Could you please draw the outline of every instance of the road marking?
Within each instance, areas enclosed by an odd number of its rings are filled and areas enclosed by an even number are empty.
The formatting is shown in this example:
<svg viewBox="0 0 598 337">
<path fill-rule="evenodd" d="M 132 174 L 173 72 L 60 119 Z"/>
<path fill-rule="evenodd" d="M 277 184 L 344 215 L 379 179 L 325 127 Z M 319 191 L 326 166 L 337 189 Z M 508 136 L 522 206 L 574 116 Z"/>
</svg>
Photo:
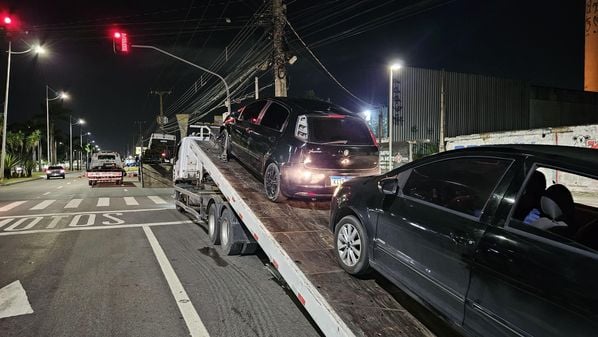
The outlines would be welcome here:
<svg viewBox="0 0 598 337">
<path fill-rule="evenodd" d="M 95 230 L 114 229 L 135 228 L 151 226 L 167 226 L 176 225 L 191 224 L 194 222 L 190 220 L 186 220 L 182 221 L 163 222 L 149 223 L 128 224 L 118 225 L 103 225 L 99 226 L 79 227 L 72 227 L 56 229 L 31 230 L 27 231 L 3 232 L 0 232 L 0 236 L 7 236 L 16 235 L 31 234 L 50 233 L 65 232 L 78 231 Z"/>
<path fill-rule="evenodd" d="M 127 190 L 129 189 L 124 189 L 125 192 L 129 191 Z"/>
<path fill-rule="evenodd" d="M 82 212 L 60 213 L 39 214 L 35 214 L 35 216 L 45 217 L 61 215 L 66 215 L 89 214 L 96 214 L 105 213 L 108 211 L 104 210 L 102 211 L 88 211 Z M 150 208 L 148 209 L 137 209 L 115 210 L 110 210 L 110 213 L 123 212 L 121 213 L 138 212 L 161 211 L 169 210 L 174 208 Z M 0 219 L 11 219 L 24 218 L 31 217 L 31 215 L 14 215 L 12 216 L 0 216 Z"/>
<path fill-rule="evenodd" d="M 50 205 L 56 201 L 57 200 L 45 200 L 35 206 L 29 209 L 32 210 L 41 210 L 46 208 Z"/>
<path fill-rule="evenodd" d="M 46 192 L 44 193 L 42 194 L 44 195 L 48 195 L 52 192 Z"/>
<path fill-rule="evenodd" d="M 12 209 L 26 202 L 27 201 L 17 201 L 6 205 L 0 208 L 0 212 L 4 212 Z"/>
<path fill-rule="evenodd" d="M 139 203 L 137 201 L 134 197 L 124 197 L 124 202 L 125 200 L 126 205 L 139 205 Z"/>
<path fill-rule="evenodd" d="M 0 319 L 10 317 L 33 313 L 34 312 L 28 300 L 27 294 L 22 286 L 21 282 L 18 280 L 0 289 Z"/>
<path fill-rule="evenodd" d="M 156 204 L 165 204 L 168 203 L 161 198 L 157 196 L 149 196 L 147 197 L 151 200 Z"/>
<path fill-rule="evenodd" d="M 72 183 L 68 182 L 67 181 L 67 185 L 70 185 Z"/>
<path fill-rule="evenodd" d="M 97 203 L 97 207 L 105 207 L 109 206 L 110 202 L 110 199 L 108 198 L 99 198 Z"/>
<path fill-rule="evenodd" d="M 64 208 L 66 209 L 73 208 L 78 208 L 81 203 L 83 199 L 72 199 L 66 204 Z"/>
<path fill-rule="evenodd" d="M 57 189 L 62 189 L 64 187 L 62 186 L 58 186 Z"/>
<path fill-rule="evenodd" d="M 184 288 L 154 234 L 149 226 L 143 226 L 143 229 L 146 235 L 159 264 L 177 304 L 192 337 L 208 337 L 209 334 L 188 296 Z"/>
</svg>

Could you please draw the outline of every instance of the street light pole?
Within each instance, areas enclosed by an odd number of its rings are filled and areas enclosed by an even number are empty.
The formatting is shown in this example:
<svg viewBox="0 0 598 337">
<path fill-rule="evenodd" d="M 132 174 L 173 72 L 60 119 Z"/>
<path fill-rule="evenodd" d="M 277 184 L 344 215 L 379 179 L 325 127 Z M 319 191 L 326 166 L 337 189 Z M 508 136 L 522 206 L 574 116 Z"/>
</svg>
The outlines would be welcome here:
<svg viewBox="0 0 598 337">
<path fill-rule="evenodd" d="M 69 170 L 72 171 L 73 169 L 73 162 L 72 158 L 73 154 L 72 143 L 72 128 L 73 124 L 72 121 L 72 117 L 73 116 L 69 115 Z"/>
<path fill-rule="evenodd" d="M 50 163 L 54 163 L 56 159 L 57 158 L 52 158 L 52 153 L 50 150 L 50 130 L 49 107 L 49 102 L 52 101 L 59 99 L 68 99 L 68 95 L 64 92 L 57 92 L 53 89 L 46 85 L 46 102 L 47 136 L 47 152 L 48 162 Z M 56 94 L 57 94 L 57 96 L 53 98 L 49 98 L 49 92 L 50 90 Z"/>
<path fill-rule="evenodd" d="M 2 144 L 2 151 L 0 157 L 0 178 L 4 179 L 5 160 L 6 152 L 6 144 L 7 122 L 7 116 L 8 108 L 9 92 L 10 72 L 12 51 L 11 46 L 11 42 L 9 39 L 8 44 L 8 57 L 7 74 L 6 81 L 5 98 L 3 116 Z"/>
<path fill-rule="evenodd" d="M 204 71 L 216 77 L 221 80 L 224 84 L 227 96 L 226 105 L 228 109 L 227 111 L 230 116 L 231 110 L 231 99 L 229 87 L 226 81 L 223 77 L 216 73 L 182 58 L 172 54 L 154 46 L 148 45 L 131 45 L 132 48 L 152 49 L 185 63 L 199 69 Z"/>
<path fill-rule="evenodd" d="M 389 104 L 388 108 L 389 112 L 388 121 L 388 126 L 389 148 L 389 168 L 391 171 L 394 167 L 394 159 L 392 150 L 393 146 L 393 105 L 393 74 L 394 70 L 397 70 L 401 68 L 401 65 L 399 63 L 395 63 L 390 66 L 389 71 Z"/>
</svg>

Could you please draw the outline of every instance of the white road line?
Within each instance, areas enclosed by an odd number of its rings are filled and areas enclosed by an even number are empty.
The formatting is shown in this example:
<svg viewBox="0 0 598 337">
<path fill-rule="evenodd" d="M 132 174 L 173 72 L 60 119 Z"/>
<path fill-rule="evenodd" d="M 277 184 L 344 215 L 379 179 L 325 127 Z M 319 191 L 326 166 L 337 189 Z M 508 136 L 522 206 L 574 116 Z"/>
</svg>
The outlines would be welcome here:
<svg viewBox="0 0 598 337">
<path fill-rule="evenodd" d="M 70 185 L 72 183 L 68 182 L 67 181 L 67 185 Z"/>
<path fill-rule="evenodd" d="M 29 209 L 32 210 L 41 210 L 46 208 L 50 205 L 56 201 L 57 200 L 45 200 L 40 203 Z"/>
<path fill-rule="evenodd" d="M 66 209 L 73 208 L 78 208 L 81 203 L 83 199 L 72 199 L 66 204 L 64 208 Z"/>
<path fill-rule="evenodd" d="M 209 334 L 200 318 L 184 288 L 154 234 L 149 226 L 143 226 L 143 229 L 146 235 L 160 266 L 181 313 L 192 337 L 208 337 Z"/>
<path fill-rule="evenodd" d="M 8 317 L 12 317 L 26 314 L 30 314 L 34 312 L 28 300 L 27 294 L 22 286 L 21 282 L 18 280 L 0 289 L 0 303 L 2 304 L 0 307 L 0 319 Z"/>
<path fill-rule="evenodd" d="M 97 207 L 105 207 L 109 206 L 110 202 L 110 198 L 99 198 L 97 203 Z"/>
<path fill-rule="evenodd" d="M 65 213 L 63 212 L 59 213 L 39 214 L 35 214 L 35 216 L 45 217 L 61 215 L 69 216 L 67 215 L 88 214 L 96 214 L 107 213 L 107 209 L 102 211 L 91 211 L 77 212 Z M 121 212 L 119 213 L 139 212 L 162 211 L 166 211 L 174 208 L 150 208 L 148 209 L 135 209 L 115 210 L 111 210 L 108 212 L 112 213 Z M 31 217 L 31 213 L 26 215 L 0 216 L 0 219 L 13 219 Z"/>
<path fill-rule="evenodd" d="M 161 198 L 157 196 L 149 196 L 147 197 L 151 200 L 156 204 L 165 204 L 168 203 Z"/>
<path fill-rule="evenodd" d="M 116 229 L 131 228 L 135 228 L 151 226 L 164 226 L 175 225 L 190 224 L 194 221 L 187 220 L 183 221 L 162 222 L 150 223 L 127 224 L 119 225 L 103 225 L 99 226 L 79 227 L 73 227 L 57 229 L 30 230 L 28 230 L 17 232 L 0 232 L 0 237 L 3 236 L 30 234 L 51 233 L 62 232 L 80 231 L 93 230 Z"/>
<path fill-rule="evenodd" d="M 127 190 L 129 189 L 124 189 L 125 192 L 129 191 Z"/>
<path fill-rule="evenodd" d="M 62 186 L 58 186 L 57 189 L 62 189 L 64 187 Z"/>
<path fill-rule="evenodd" d="M 52 192 L 46 192 L 44 193 L 42 194 L 44 195 L 48 195 Z"/>
<path fill-rule="evenodd" d="M 0 212 L 4 212 L 12 209 L 26 202 L 27 201 L 17 201 L 6 205 L 0 208 Z"/>
<path fill-rule="evenodd" d="M 134 197 L 124 197 L 124 202 L 125 200 L 126 205 L 139 205 L 139 203 L 137 201 Z"/>
</svg>

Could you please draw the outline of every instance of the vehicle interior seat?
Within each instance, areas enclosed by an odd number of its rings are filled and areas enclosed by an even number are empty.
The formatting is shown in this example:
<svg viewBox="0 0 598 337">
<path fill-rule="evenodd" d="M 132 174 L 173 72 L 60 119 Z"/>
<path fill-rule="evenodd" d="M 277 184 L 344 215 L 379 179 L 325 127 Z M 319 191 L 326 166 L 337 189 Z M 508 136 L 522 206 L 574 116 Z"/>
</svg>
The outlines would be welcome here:
<svg viewBox="0 0 598 337">
<path fill-rule="evenodd" d="M 529 225 L 545 230 L 549 230 L 557 234 L 572 238 L 577 229 L 574 220 L 575 206 L 573 198 L 571 193 L 566 186 L 560 184 L 556 184 L 549 187 L 543 194 L 540 200 L 542 217 Z"/>
<path fill-rule="evenodd" d="M 540 200 L 542 196 L 546 189 L 546 180 L 545 176 L 542 172 L 535 170 L 532 174 L 525 188 L 525 190 L 519 202 L 514 214 L 515 219 L 523 220 L 534 208 L 541 210 Z"/>
</svg>

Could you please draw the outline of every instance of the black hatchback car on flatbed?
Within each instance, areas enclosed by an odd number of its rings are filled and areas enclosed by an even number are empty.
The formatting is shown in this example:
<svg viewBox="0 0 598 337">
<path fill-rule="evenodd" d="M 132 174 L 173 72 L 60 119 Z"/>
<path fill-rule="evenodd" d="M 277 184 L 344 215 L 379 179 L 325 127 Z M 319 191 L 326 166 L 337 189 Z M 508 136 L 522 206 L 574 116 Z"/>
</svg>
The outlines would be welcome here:
<svg viewBox="0 0 598 337">
<path fill-rule="evenodd" d="M 595 336 L 598 331 L 598 165 L 598 151 L 584 148 L 530 145 L 471 148 L 446 152 L 413 162 L 380 176 L 353 179 L 339 186 L 332 200 L 330 226 L 335 235 L 335 253 L 341 267 L 351 274 L 362 274 L 372 267 L 429 306 L 469 336 Z"/>
<path fill-rule="evenodd" d="M 226 122 L 222 137 L 225 141 L 227 151 L 235 157 L 249 169 L 263 178 L 266 196 L 273 201 L 283 200 L 287 197 L 330 197 L 336 187 L 343 182 L 355 177 L 379 174 L 377 142 L 365 121 L 358 115 L 343 108 L 327 102 L 305 99 L 283 98 L 278 97 L 259 100 L 247 105 Z"/>
</svg>

